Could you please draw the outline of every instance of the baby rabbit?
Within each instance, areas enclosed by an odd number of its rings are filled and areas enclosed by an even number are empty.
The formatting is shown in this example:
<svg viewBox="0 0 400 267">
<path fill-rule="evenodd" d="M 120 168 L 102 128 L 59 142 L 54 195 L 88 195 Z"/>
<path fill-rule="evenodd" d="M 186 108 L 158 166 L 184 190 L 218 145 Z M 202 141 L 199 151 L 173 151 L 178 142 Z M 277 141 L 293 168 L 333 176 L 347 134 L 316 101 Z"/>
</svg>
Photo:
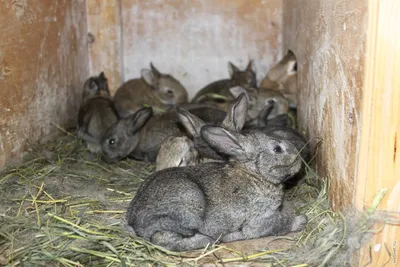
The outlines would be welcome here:
<svg viewBox="0 0 400 267">
<path fill-rule="evenodd" d="M 201 162 L 206 162 L 224 160 L 223 156 L 219 155 L 201 138 L 200 131 L 203 126 L 207 125 L 221 125 L 222 127 L 236 131 L 240 131 L 243 127 L 246 117 L 247 103 L 245 95 L 240 95 L 232 106 L 230 112 L 226 114 L 224 119 L 222 120 L 211 122 L 206 122 L 190 112 L 182 108 L 178 107 L 177 109 L 179 121 L 186 131 L 186 132 L 190 139 L 186 136 L 182 137 L 175 137 L 165 140 L 162 144 L 156 162 L 156 170 L 160 170 L 171 167 L 180 167 L 197 165 Z"/>
<path fill-rule="evenodd" d="M 301 157 L 307 162 L 311 159 L 311 150 L 308 144 L 308 142 L 304 135 L 303 135 L 297 130 L 291 127 L 290 123 L 290 119 L 287 113 L 281 114 L 277 116 L 273 116 L 270 120 L 270 114 L 271 110 L 273 110 L 276 103 L 270 103 L 270 105 L 266 107 L 266 109 L 262 111 L 257 119 L 257 123 L 254 123 L 254 121 L 247 121 L 244 126 L 244 131 L 259 130 L 264 132 L 268 134 L 274 135 L 279 138 L 289 141 L 295 146 L 300 153 Z"/>
<path fill-rule="evenodd" d="M 100 141 L 102 136 L 108 128 L 118 120 L 118 116 L 111 99 L 107 79 L 102 71 L 98 76 L 94 76 L 85 81 L 82 99 L 82 103 L 78 115 L 77 136 L 86 141 L 88 149 L 93 153 L 97 153 L 101 151 Z"/>
<path fill-rule="evenodd" d="M 119 160 L 128 156 L 138 160 L 146 160 L 151 162 L 155 162 L 161 145 L 164 140 L 170 136 L 177 137 L 186 135 L 185 131 L 178 123 L 178 117 L 176 109 L 171 110 L 157 116 L 152 116 L 152 108 L 142 108 L 132 115 L 121 119 L 110 127 L 105 134 L 102 140 L 102 148 L 104 159 L 109 162 L 114 162 Z M 222 121 L 225 116 L 225 112 L 217 109 L 212 109 L 208 107 L 197 107 L 189 110 L 207 122 L 214 122 Z"/>
<path fill-rule="evenodd" d="M 247 90 L 240 86 L 236 86 L 229 89 L 231 93 L 234 97 L 238 97 L 241 93 L 245 93 L 248 99 L 247 121 L 252 121 L 257 124 L 260 118 L 260 114 L 264 111 L 268 111 L 268 116 L 265 118 L 270 119 L 281 114 L 286 114 L 289 109 L 289 101 L 280 93 L 276 91 L 266 89 L 258 91 L 251 91 Z"/>
<path fill-rule="evenodd" d="M 176 167 L 191 166 L 197 165 L 200 161 L 199 155 L 197 151 L 194 147 L 193 141 L 186 136 L 175 137 L 171 136 L 164 140 L 160 148 L 156 161 L 156 171 L 172 167 Z"/>
<path fill-rule="evenodd" d="M 180 122 L 185 128 L 188 135 L 193 141 L 194 147 L 198 152 L 202 159 L 206 161 L 218 161 L 225 160 L 224 155 L 219 154 L 206 143 L 201 136 L 201 131 L 202 127 L 206 125 L 206 122 L 190 112 L 186 110 L 178 108 L 178 113 Z M 229 130 L 240 132 L 244 126 L 246 118 L 248 102 L 244 92 L 237 97 L 230 110 L 226 115 L 224 119 L 218 124 L 214 124 L 222 127 Z"/>
<path fill-rule="evenodd" d="M 116 109 L 121 117 L 128 117 L 140 109 L 145 104 L 155 107 L 153 109 L 155 114 L 158 114 L 160 109 L 167 109 L 173 105 L 181 103 L 188 103 L 188 95 L 186 90 L 180 82 L 171 75 L 162 73 L 157 70 L 151 62 L 150 64 L 151 69 L 141 69 L 141 78 L 129 80 L 120 86 L 120 87 L 116 92 L 114 98 Z"/>
<path fill-rule="evenodd" d="M 209 102 L 213 103 L 224 102 L 219 107 L 223 107 L 227 108 L 227 106 L 223 104 L 227 102 L 230 103 L 234 101 L 236 97 L 232 95 L 229 89 L 235 86 L 241 86 L 247 89 L 256 88 L 256 75 L 252 68 L 252 61 L 249 61 L 248 65 L 244 71 L 239 70 L 235 65 L 229 62 L 229 70 L 231 77 L 230 79 L 225 79 L 216 81 L 208 85 L 200 90 L 195 96 L 190 103 L 204 103 Z M 217 99 L 210 95 L 215 94 L 223 96 L 226 99 Z"/>
<path fill-rule="evenodd" d="M 201 137 L 216 151 L 229 157 L 231 162 L 213 162 L 182 168 L 169 168 L 154 173 L 146 179 L 131 202 L 127 212 L 128 229 L 132 230 L 137 235 L 153 243 L 175 251 L 183 251 L 203 248 L 219 240 L 226 242 L 256 238 L 273 235 L 282 235 L 303 229 L 308 219 L 305 215 L 294 216 L 280 211 L 284 195 L 282 183 L 299 170 L 301 163 L 294 146 L 289 142 L 272 137 L 260 131 L 254 131 L 246 134 L 242 134 L 219 127 L 211 126 L 204 126 L 201 130 Z"/>
<path fill-rule="evenodd" d="M 270 89 L 274 90 L 279 91 L 289 100 L 291 107 L 297 107 L 297 100 L 296 96 L 297 92 L 297 63 L 296 58 L 294 54 L 290 49 L 287 53 L 283 59 L 270 69 L 266 76 L 262 81 L 260 87 L 260 91 L 263 91 L 265 89 Z"/>
</svg>

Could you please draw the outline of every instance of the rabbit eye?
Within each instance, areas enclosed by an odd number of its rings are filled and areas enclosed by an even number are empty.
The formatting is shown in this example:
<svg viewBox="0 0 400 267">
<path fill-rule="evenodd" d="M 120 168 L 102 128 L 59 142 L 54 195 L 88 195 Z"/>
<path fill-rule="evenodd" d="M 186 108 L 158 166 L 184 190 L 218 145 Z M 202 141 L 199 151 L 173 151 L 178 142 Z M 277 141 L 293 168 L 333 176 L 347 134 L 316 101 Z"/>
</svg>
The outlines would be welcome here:
<svg viewBox="0 0 400 267">
<path fill-rule="evenodd" d="M 108 142 L 108 144 L 113 145 L 115 144 L 115 139 L 109 139 Z"/>
<path fill-rule="evenodd" d="M 168 91 L 167 89 L 167 94 L 170 96 L 174 95 L 174 92 L 173 91 L 169 89 Z"/>
<path fill-rule="evenodd" d="M 296 62 L 293 67 L 292 71 L 297 71 L 297 62 Z"/>
<path fill-rule="evenodd" d="M 270 99 L 269 101 L 268 99 L 268 104 L 274 104 L 276 102 L 272 99 Z"/>
<path fill-rule="evenodd" d="M 277 145 L 273 148 L 273 151 L 276 153 L 282 153 L 282 151 L 283 151 L 281 146 Z"/>
</svg>

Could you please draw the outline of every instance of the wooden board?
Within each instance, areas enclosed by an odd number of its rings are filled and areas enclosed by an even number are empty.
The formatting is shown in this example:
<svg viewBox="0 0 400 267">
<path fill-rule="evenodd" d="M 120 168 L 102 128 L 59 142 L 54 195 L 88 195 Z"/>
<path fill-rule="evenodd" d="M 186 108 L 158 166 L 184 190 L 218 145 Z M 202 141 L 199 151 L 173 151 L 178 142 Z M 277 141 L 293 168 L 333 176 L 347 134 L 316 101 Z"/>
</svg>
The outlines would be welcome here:
<svg viewBox="0 0 400 267">
<path fill-rule="evenodd" d="M 400 27 L 400 2 L 396 0 L 388 0 L 384 1 L 369 1 L 368 35 L 363 96 L 362 125 L 355 203 L 358 208 L 362 209 L 370 207 L 375 196 L 380 189 L 388 188 L 387 193 L 378 207 L 379 211 L 390 212 L 395 218 L 400 219 L 400 154 L 399 150 L 400 136 L 400 36 L 396 33 Z M 400 266 L 400 225 L 386 225 L 380 233 L 373 236 L 372 240 L 361 250 L 360 266 L 365 266 L 368 262 L 369 266 Z M 383 226 L 378 223 L 374 229 L 378 229 Z"/>
<path fill-rule="evenodd" d="M 34 144 L 43 138 L 48 139 L 56 133 L 60 133 L 52 123 L 65 127 L 76 125 L 76 117 L 81 98 L 83 83 L 87 76 L 87 48 L 86 39 L 81 37 L 86 34 L 86 16 L 85 1 L 38 0 L 28 0 L 26 1 L 1 1 L 0 16 L 0 156 L 0 169 L 5 165 L 14 163 L 20 160 L 27 148 L 28 142 Z"/>
<path fill-rule="evenodd" d="M 120 8 L 120 0 L 109 0 L 105 1 L 95 0 L 86 0 L 87 6 L 87 12 L 88 34 L 87 38 L 89 42 L 89 59 L 90 75 L 97 75 L 102 71 L 104 71 L 108 79 L 111 92 L 115 92 L 121 83 L 123 79 L 122 58 L 123 54 L 122 43 L 122 34 Z"/>
<path fill-rule="evenodd" d="M 284 21 L 284 48 L 293 50 L 297 57 L 298 63 L 298 82 L 299 98 L 298 119 L 300 126 L 315 146 L 320 139 L 323 139 L 316 158 L 316 168 L 321 177 L 328 177 L 330 181 L 329 199 L 333 208 L 338 210 L 353 203 L 355 177 L 357 170 L 357 160 L 359 153 L 359 148 L 358 144 L 361 133 L 361 106 L 363 82 L 363 67 L 364 67 L 367 7 L 367 1 L 356 1 L 348 0 L 342 1 L 308 0 L 295 1 L 285 0 L 283 13 Z"/>
<path fill-rule="evenodd" d="M 245 68 L 249 59 L 254 59 L 259 81 L 263 77 L 272 64 L 278 61 L 282 53 L 281 33 L 282 29 L 282 0 L 257 0 L 253 1 L 243 0 L 207 0 L 189 1 L 167 0 L 161 1 L 121 0 L 121 5 L 123 25 L 124 69 L 125 80 L 139 76 L 141 68 L 148 68 L 151 60 L 161 72 L 170 73 L 182 82 L 189 92 L 190 98 L 205 85 L 218 79 L 229 78 L 228 61 L 232 62 L 241 68 Z"/>
</svg>

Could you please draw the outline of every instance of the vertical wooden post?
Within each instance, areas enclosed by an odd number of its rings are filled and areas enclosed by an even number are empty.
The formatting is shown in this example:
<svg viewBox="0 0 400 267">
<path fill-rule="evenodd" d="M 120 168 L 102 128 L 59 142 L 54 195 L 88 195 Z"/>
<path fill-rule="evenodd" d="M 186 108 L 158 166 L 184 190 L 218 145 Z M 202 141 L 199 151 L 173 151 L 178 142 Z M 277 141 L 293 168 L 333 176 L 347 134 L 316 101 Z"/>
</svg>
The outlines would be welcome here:
<svg viewBox="0 0 400 267">
<path fill-rule="evenodd" d="M 382 0 L 380 1 L 369 1 L 368 14 L 368 27 L 362 113 L 362 130 L 358 163 L 358 168 L 355 203 L 357 208 L 361 209 L 368 208 L 377 193 L 380 189 L 387 188 L 387 193 L 378 206 L 378 210 L 393 212 L 398 215 L 400 211 L 400 154 L 399 150 L 400 140 L 400 36 L 398 32 L 400 25 L 400 0 Z M 363 247 L 360 253 L 360 266 L 400 266 L 400 226 L 390 225 L 385 225 L 384 229 L 373 237 L 371 241 Z M 383 225 L 376 225 L 377 229 Z"/>
<path fill-rule="evenodd" d="M 123 80 L 123 65 L 122 55 L 123 51 L 122 46 L 122 34 L 120 4 L 120 0 L 109 0 L 105 1 L 97 0 L 87 0 L 87 6 L 88 34 L 91 34 L 88 38 L 89 42 L 89 63 L 91 75 L 98 74 L 99 72 L 104 71 L 109 81 L 110 90 L 114 92 Z"/>
</svg>

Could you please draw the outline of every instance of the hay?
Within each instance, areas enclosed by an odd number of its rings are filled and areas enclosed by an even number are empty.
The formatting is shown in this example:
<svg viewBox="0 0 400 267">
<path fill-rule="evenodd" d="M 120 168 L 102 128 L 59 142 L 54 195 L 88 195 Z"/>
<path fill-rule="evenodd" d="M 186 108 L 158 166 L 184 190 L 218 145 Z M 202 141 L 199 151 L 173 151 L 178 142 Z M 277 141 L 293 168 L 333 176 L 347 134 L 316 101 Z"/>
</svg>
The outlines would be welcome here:
<svg viewBox="0 0 400 267">
<path fill-rule="evenodd" d="M 69 133 L 56 141 L 39 147 L 32 147 L 29 158 L 21 165 L 4 170 L 0 177 L 0 265 L 19 266 L 132 266 L 140 265 L 149 266 L 192 266 L 203 264 L 213 266 L 247 262 L 254 266 L 258 263 L 262 263 L 266 266 L 336 266 L 331 263 L 340 262 L 340 266 L 347 262 L 352 251 L 358 248 L 368 235 L 375 219 L 371 211 L 366 215 L 358 215 L 356 220 L 353 212 L 346 215 L 334 213 L 329 207 L 327 196 L 328 184 L 324 182 L 321 189 L 306 182 L 291 189 L 286 195 L 285 207 L 307 215 L 310 221 L 305 230 L 292 238 L 280 237 L 296 241 L 296 246 L 291 249 L 265 249 L 249 254 L 244 254 L 229 247 L 229 244 L 213 245 L 204 250 L 181 253 L 172 252 L 130 235 L 124 228 L 124 218 L 126 209 L 141 182 L 156 168 L 152 165 L 131 160 L 122 161 L 117 164 L 109 165 L 94 157 L 86 149 L 82 142 Z M 312 170 L 308 169 L 308 180 L 316 179 L 322 181 Z M 222 258 L 215 255 L 225 250 L 234 256 Z"/>
</svg>

